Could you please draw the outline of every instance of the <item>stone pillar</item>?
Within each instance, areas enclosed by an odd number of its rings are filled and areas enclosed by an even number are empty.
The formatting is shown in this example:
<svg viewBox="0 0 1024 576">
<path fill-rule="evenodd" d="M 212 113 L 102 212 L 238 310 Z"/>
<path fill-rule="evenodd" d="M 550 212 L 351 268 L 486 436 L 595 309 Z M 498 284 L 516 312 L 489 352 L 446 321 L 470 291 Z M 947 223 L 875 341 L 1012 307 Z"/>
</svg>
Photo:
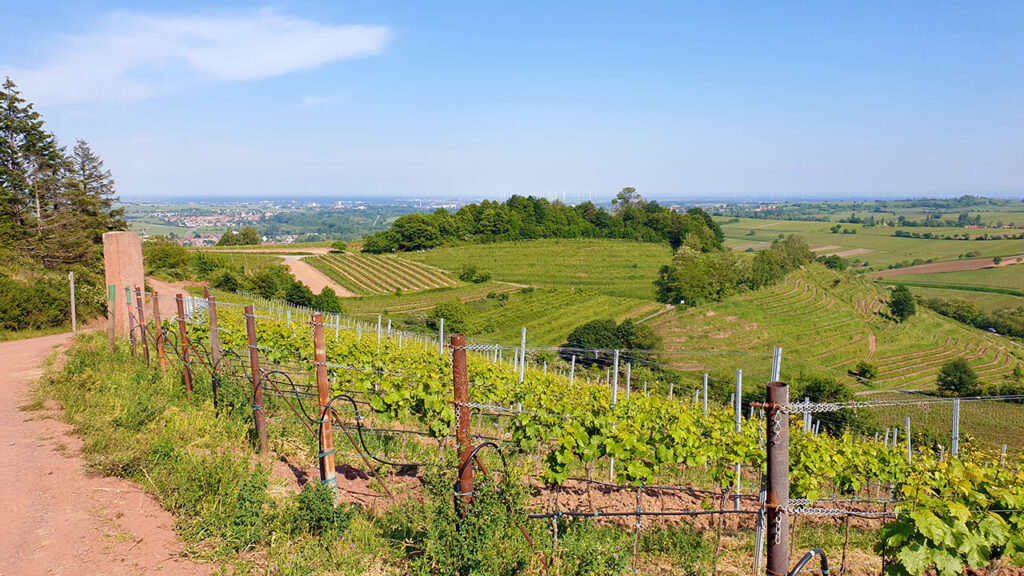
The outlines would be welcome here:
<svg viewBox="0 0 1024 576">
<path fill-rule="evenodd" d="M 115 320 L 115 330 L 118 335 L 124 335 L 128 333 L 129 323 L 127 314 L 128 310 L 125 293 L 125 286 L 130 287 L 134 296 L 134 287 L 144 287 L 144 275 L 141 240 L 136 233 L 125 231 L 103 233 L 104 258 L 106 285 L 115 284 L 114 316 Z"/>
</svg>

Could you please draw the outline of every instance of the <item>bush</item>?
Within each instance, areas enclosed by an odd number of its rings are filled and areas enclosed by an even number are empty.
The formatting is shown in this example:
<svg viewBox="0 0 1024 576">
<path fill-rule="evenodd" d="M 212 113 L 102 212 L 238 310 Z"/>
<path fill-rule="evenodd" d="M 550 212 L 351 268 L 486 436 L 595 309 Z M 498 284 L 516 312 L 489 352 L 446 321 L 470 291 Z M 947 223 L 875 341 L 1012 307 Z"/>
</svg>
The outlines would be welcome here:
<svg viewBox="0 0 1024 576">
<path fill-rule="evenodd" d="M 446 333 L 467 333 L 471 331 L 470 313 L 469 309 L 464 303 L 457 299 L 450 299 L 440 303 L 427 315 L 426 324 L 429 328 L 436 330 L 440 329 L 440 320 L 444 319 Z"/>
<path fill-rule="evenodd" d="M 339 313 L 343 312 L 341 300 L 336 294 L 333 289 L 329 287 L 324 287 L 320 294 L 314 297 L 313 307 L 324 312 Z"/>
<path fill-rule="evenodd" d="M 211 284 L 215 288 L 230 292 L 235 292 L 241 288 L 241 282 L 235 273 L 228 269 L 220 269 L 213 277 Z"/>
<path fill-rule="evenodd" d="M 907 286 L 899 285 L 892 289 L 889 303 L 890 313 L 897 322 L 902 322 L 916 313 L 916 307 L 914 298 Z"/>
<path fill-rule="evenodd" d="M 961 358 L 956 358 L 944 363 L 937 377 L 937 386 L 943 393 L 954 396 L 969 396 L 977 394 L 980 389 L 980 380 L 976 373 L 967 361 Z"/>
<path fill-rule="evenodd" d="M 429 467 L 424 477 L 424 499 L 421 504 L 412 499 L 406 504 L 393 509 L 384 525 L 388 526 L 385 537 L 409 543 L 411 575 L 422 576 L 465 574 L 474 575 L 515 576 L 526 572 L 532 551 L 518 528 L 524 521 L 523 487 L 506 478 L 499 486 L 486 475 L 477 475 L 474 487 L 474 496 L 464 516 L 460 517 L 460 506 L 456 506 L 452 488 L 455 483 L 455 472 L 453 467 Z"/>
<path fill-rule="evenodd" d="M 480 271 L 476 265 L 472 264 L 466 264 L 461 269 L 458 278 L 463 281 L 475 283 L 482 283 L 491 279 L 491 273 L 484 271 Z"/>
<path fill-rule="evenodd" d="M 160 270 L 183 270 L 189 266 L 191 259 L 191 255 L 187 249 L 166 237 L 159 236 L 147 239 L 142 245 L 145 268 L 147 274 Z"/>
<path fill-rule="evenodd" d="M 866 361 L 862 360 L 857 363 L 855 369 L 850 373 L 855 376 L 868 381 L 872 380 L 877 377 L 877 367 Z"/>
<path fill-rule="evenodd" d="M 347 243 L 343 241 L 336 241 L 331 244 L 331 249 L 340 252 L 345 252 L 347 249 Z"/>
<path fill-rule="evenodd" d="M 300 282 L 293 280 L 286 290 L 284 296 L 285 300 L 297 306 L 312 307 L 314 302 L 314 296 L 311 290 L 305 285 Z"/>
<path fill-rule="evenodd" d="M 58 326 L 70 322 L 70 294 L 67 280 L 34 279 L 24 283 L 0 274 L 0 330 L 40 329 Z M 82 315 L 82 308 L 77 311 Z"/>
<path fill-rule="evenodd" d="M 345 530 L 353 514 L 354 509 L 350 507 L 336 504 L 337 497 L 335 488 L 317 481 L 311 481 L 303 486 L 302 491 L 296 496 L 297 506 L 292 521 L 292 532 L 296 534 L 309 534 L 328 537 L 335 536 Z"/>
</svg>

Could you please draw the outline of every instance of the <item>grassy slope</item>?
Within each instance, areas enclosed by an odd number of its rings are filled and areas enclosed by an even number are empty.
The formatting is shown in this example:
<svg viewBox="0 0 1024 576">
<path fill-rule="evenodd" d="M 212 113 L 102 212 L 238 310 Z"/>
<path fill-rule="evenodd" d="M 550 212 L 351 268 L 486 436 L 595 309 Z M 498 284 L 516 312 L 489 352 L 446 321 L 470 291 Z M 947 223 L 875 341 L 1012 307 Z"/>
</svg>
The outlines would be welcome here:
<svg viewBox="0 0 1024 576">
<path fill-rule="evenodd" d="M 784 347 L 784 370 L 805 370 L 842 376 L 860 360 L 869 360 L 879 368 L 876 388 L 930 388 L 943 361 L 962 355 L 977 369 L 987 383 L 1001 381 L 1024 356 L 1022 348 L 1009 340 L 963 326 L 924 309 L 904 324 L 896 324 L 875 311 L 884 311 L 885 292 L 862 279 L 850 279 L 816 264 L 789 276 L 785 284 L 740 296 L 712 306 L 665 314 L 650 322 L 665 339 L 666 348 L 675 351 L 664 360 L 677 367 L 697 371 L 708 369 L 724 373 L 739 367 L 757 380 L 768 377 L 772 345 Z M 877 350 L 871 355 L 870 339 L 874 338 Z M 847 381 L 862 388 L 852 377 Z"/>
<path fill-rule="evenodd" d="M 891 264 L 915 259 L 956 260 L 962 254 L 972 251 L 978 251 L 982 257 L 1006 256 L 1020 254 L 1024 249 L 1024 240 L 960 241 L 928 239 L 896 238 L 891 235 L 901 228 L 881 227 L 865 227 L 854 224 L 842 224 L 843 228 L 856 229 L 858 234 L 833 234 L 828 229 L 836 223 L 773 220 L 743 219 L 735 223 L 725 223 L 724 219 L 719 219 L 727 238 L 726 246 L 742 250 L 751 245 L 776 239 L 778 235 L 795 233 L 803 236 L 811 247 L 838 246 L 835 251 L 871 248 L 873 252 L 852 257 L 871 264 L 871 269 L 878 270 L 885 269 Z M 929 232 L 945 234 L 968 232 L 979 236 L 987 230 L 966 230 L 959 228 L 904 228 L 909 232 Z"/>
<path fill-rule="evenodd" d="M 671 260 L 672 250 L 667 244 L 638 243 L 612 240 L 582 239 L 563 240 L 553 239 L 506 243 L 499 243 L 441 248 L 425 252 L 408 254 L 403 257 L 455 272 L 468 264 L 473 264 L 483 271 L 490 272 L 494 279 L 546 288 L 566 288 L 613 296 L 650 300 L 655 298 L 653 282 L 659 268 Z"/>
</svg>

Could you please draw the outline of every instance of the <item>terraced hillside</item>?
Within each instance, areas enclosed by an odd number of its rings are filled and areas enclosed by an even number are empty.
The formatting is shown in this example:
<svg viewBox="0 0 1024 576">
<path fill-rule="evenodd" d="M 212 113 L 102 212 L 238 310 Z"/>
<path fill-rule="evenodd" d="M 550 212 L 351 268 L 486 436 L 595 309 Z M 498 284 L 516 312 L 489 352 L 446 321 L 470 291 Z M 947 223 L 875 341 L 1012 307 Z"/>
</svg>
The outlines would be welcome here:
<svg viewBox="0 0 1024 576">
<path fill-rule="evenodd" d="M 771 346 L 783 346 L 786 369 L 829 373 L 847 378 L 852 385 L 858 382 L 846 373 L 863 359 L 879 368 L 874 387 L 915 389 L 932 387 L 942 363 L 959 355 L 972 364 L 985 382 L 1001 382 L 1024 357 L 1024 349 L 1012 341 L 965 326 L 923 309 L 905 323 L 898 325 L 884 315 L 886 290 L 815 264 L 791 275 L 780 285 L 733 298 L 713 306 L 662 315 L 650 322 L 665 339 L 668 364 L 694 371 L 740 368 L 758 378 L 767 377 Z M 699 349 L 699 354 L 687 353 Z"/>
<path fill-rule="evenodd" d="M 332 253 L 304 259 L 310 264 L 338 283 L 359 295 L 391 294 L 397 291 L 406 292 L 435 289 L 451 286 L 457 283 L 446 272 L 428 265 L 392 256 L 378 256 L 350 253 Z"/>
</svg>

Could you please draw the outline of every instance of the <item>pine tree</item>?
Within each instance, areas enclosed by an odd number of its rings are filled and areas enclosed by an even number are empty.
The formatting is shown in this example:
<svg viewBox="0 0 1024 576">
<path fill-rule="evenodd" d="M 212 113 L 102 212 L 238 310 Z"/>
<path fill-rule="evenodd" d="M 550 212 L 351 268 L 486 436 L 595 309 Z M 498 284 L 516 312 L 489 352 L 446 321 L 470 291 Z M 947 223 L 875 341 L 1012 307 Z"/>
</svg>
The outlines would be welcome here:
<svg viewBox="0 0 1024 576">
<path fill-rule="evenodd" d="M 0 91 L 0 243 L 10 246 L 23 246 L 26 240 L 42 235 L 43 216 L 53 209 L 55 198 L 59 191 L 59 175 L 62 163 L 62 154 L 55 137 L 45 130 L 42 118 L 23 97 L 13 81 L 7 77 Z"/>
<path fill-rule="evenodd" d="M 0 92 L 0 246 L 12 247 L 47 268 L 56 269 L 89 261 L 99 254 L 102 234 L 107 231 L 125 229 L 123 210 L 114 208 L 115 194 L 113 179 L 100 160 L 84 141 L 78 141 L 71 156 L 59 145 L 55 136 L 46 130 L 41 116 L 21 95 L 13 81 L 7 77 Z"/>
<path fill-rule="evenodd" d="M 94 154 L 88 143 L 78 139 L 72 153 L 70 179 L 67 189 L 68 202 L 72 210 L 82 219 L 98 238 L 103 232 L 125 229 L 124 208 L 114 208 L 114 203 L 117 199 L 114 181 L 110 171 L 105 169 L 102 160 Z"/>
</svg>

